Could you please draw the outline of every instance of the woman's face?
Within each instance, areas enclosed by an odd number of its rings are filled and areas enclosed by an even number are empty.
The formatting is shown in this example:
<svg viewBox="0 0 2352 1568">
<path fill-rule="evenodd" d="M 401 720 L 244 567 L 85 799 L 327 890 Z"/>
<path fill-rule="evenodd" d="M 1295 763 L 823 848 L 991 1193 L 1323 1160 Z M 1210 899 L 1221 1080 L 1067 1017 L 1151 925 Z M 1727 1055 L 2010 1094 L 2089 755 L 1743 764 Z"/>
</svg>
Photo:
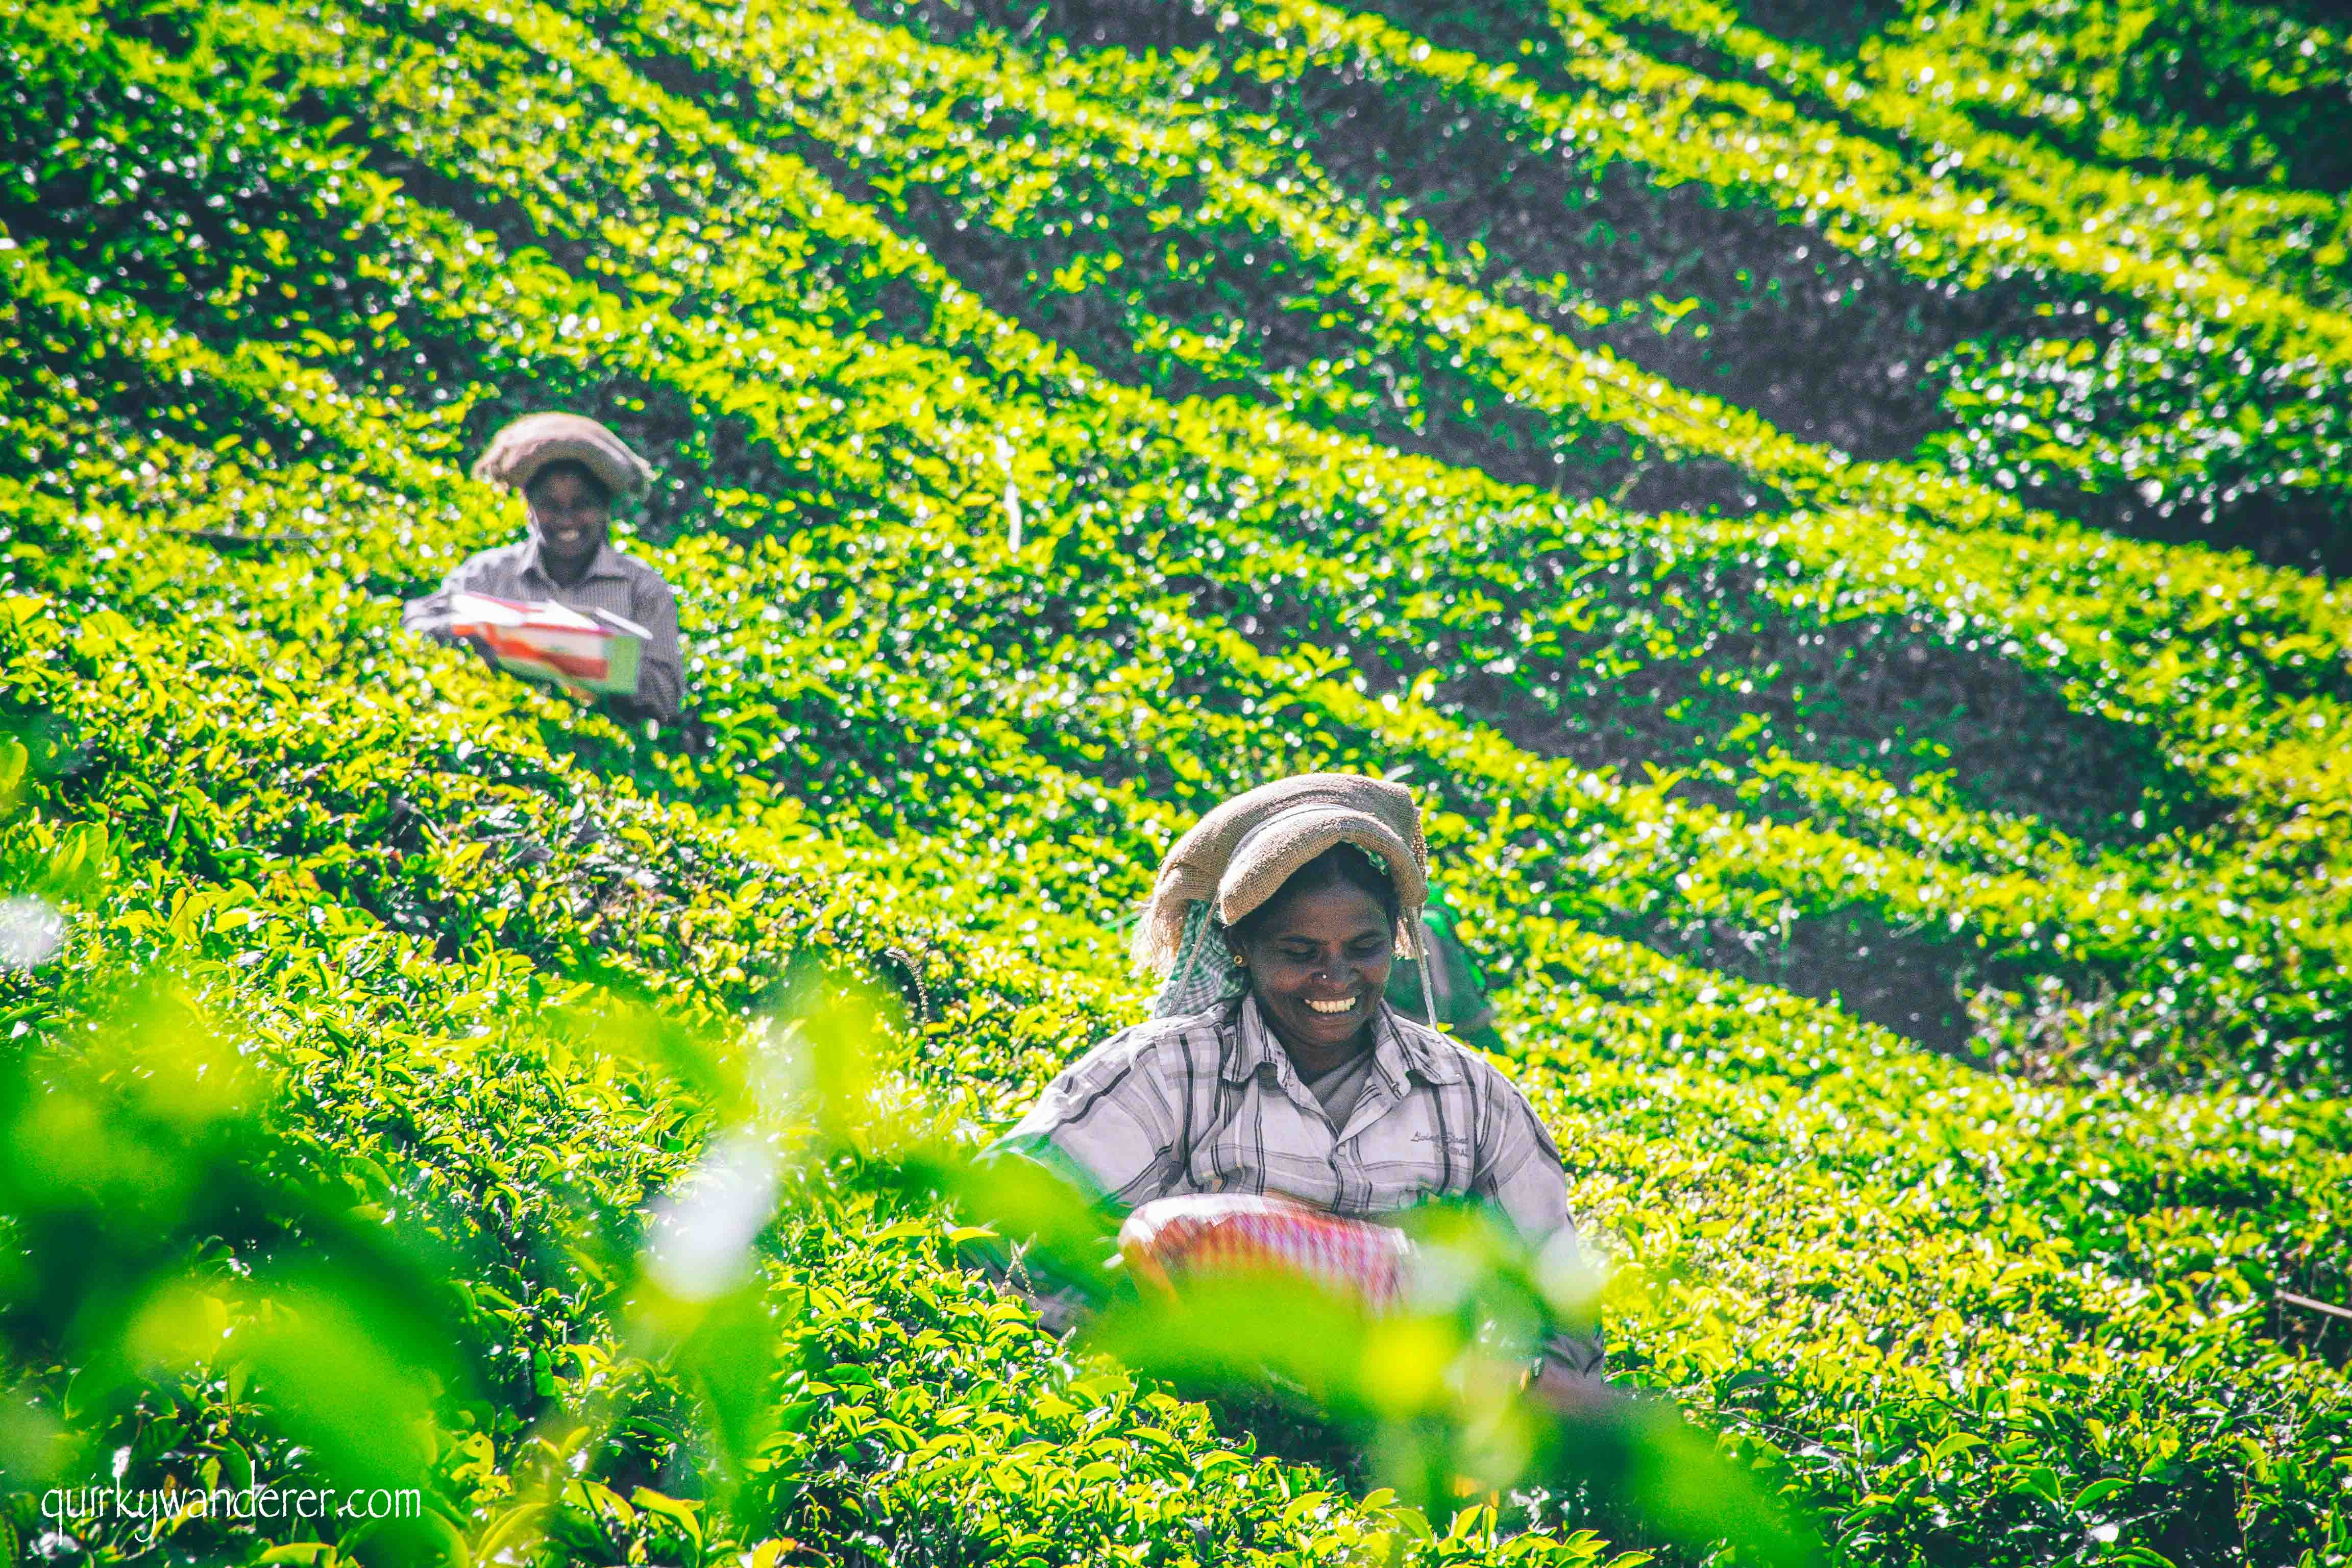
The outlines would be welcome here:
<svg viewBox="0 0 2352 1568">
<path fill-rule="evenodd" d="M 527 504 L 538 534 L 543 558 L 558 570 L 583 567 L 594 558 L 606 541 L 610 521 L 610 500 L 574 472 L 561 470 L 536 478 L 527 490 Z"/>
<path fill-rule="evenodd" d="M 1365 1029 L 1386 985 L 1391 961 L 1391 931 L 1379 903 L 1362 889 L 1344 885 L 1290 896 L 1275 908 L 1255 934 L 1238 947 L 1258 1001 L 1284 1042 L 1324 1051 L 1349 1047 Z"/>
</svg>

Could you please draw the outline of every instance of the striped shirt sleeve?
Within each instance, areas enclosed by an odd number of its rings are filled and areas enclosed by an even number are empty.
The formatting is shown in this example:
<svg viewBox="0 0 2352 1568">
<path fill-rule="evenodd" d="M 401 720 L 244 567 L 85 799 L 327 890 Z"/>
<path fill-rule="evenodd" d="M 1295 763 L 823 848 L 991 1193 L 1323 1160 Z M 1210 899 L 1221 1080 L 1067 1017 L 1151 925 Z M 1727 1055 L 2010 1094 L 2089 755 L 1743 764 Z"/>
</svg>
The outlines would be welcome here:
<svg viewBox="0 0 2352 1568">
<path fill-rule="evenodd" d="M 1188 1055 L 1182 1033 L 1145 1026 L 1115 1035 L 1059 1074 L 1019 1122 L 996 1145 L 1081 1174 L 1100 1200 L 1125 1210 L 1174 1191 L 1185 1165 L 1181 1109 Z"/>
<path fill-rule="evenodd" d="M 683 673 L 676 598 L 666 582 L 649 569 L 640 568 L 632 577 L 628 616 L 646 627 L 650 635 L 639 665 L 637 700 L 662 719 L 677 719 L 682 706 Z"/>
</svg>

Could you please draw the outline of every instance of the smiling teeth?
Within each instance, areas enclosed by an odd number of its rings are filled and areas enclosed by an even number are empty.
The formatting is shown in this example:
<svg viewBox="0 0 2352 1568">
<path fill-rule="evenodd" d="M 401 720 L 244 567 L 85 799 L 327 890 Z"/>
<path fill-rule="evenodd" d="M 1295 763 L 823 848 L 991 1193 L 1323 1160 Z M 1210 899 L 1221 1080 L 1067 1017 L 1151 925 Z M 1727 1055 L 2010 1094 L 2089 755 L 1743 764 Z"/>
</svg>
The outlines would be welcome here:
<svg viewBox="0 0 2352 1568">
<path fill-rule="evenodd" d="M 1353 1010 L 1359 999 L 1351 997 L 1341 1001 L 1324 1001 L 1314 999 L 1307 999 L 1307 1005 L 1317 1013 L 1330 1015 L 1343 1014 Z"/>
</svg>

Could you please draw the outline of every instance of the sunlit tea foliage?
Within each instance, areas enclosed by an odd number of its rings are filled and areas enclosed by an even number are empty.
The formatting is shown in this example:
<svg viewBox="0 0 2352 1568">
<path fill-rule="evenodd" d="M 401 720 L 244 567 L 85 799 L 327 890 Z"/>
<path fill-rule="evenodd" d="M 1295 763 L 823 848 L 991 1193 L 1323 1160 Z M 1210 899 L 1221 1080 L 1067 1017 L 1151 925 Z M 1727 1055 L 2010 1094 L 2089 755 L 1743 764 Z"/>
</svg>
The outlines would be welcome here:
<svg viewBox="0 0 2352 1568">
<path fill-rule="evenodd" d="M 2352 34 L 2319 3 L 1724 0 L 64 0 L 0 10 L 0 1550 L 42 1562 L 874 1564 L 1801 1562 L 2169 1565 L 2352 1563 Z M 1466 1215 L 1429 1215 L 1461 1286 L 1391 1322 L 1265 1285 L 1155 1313 L 1107 1272 L 1096 1330 L 1065 1345 L 971 1266 L 1009 1233 L 1041 1228 L 1097 1268 L 1103 1216 L 971 1158 L 1059 1065 L 1142 1011 L 1119 928 L 1176 833 L 1235 789 L 1310 767 L 1389 773 L 1420 792 L 1441 879 L 1501 1004 L 1509 1071 L 1560 1136 L 1625 1401 L 1556 1424 L 1517 1397 L 1511 1360 L 1545 1316 L 1590 1307 Z M 660 470 L 623 531 L 679 590 L 695 723 L 643 731 L 400 634 L 397 601 L 520 526 L 519 506 L 463 477 L 492 428 L 542 406 L 604 418 Z M 193 1499 L 301 1484 L 414 1494 L 398 1518 L 241 1519 Z M 108 1487 L 187 1498 L 167 1519 L 64 1506 Z"/>
</svg>

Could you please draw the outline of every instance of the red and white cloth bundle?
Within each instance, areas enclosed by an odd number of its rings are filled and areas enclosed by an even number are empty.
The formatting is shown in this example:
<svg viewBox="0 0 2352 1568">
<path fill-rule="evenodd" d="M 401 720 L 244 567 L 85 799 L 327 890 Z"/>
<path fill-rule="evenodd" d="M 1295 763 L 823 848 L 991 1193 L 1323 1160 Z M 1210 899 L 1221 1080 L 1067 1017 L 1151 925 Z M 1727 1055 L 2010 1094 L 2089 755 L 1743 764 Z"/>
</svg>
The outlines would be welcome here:
<svg viewBox="0 0 2352 1568">
<path fill-rule="evenodd" d="M 634 696 L 637 689 L 639 658 L 650 632 L 624 617 L 599 609 L 583 614 L 550 600 L 523 602 L 458 591 L 450 596 L 447 632 L 459 638 L 479 638 L 488 645 L 502 668 L 527 677 L 583 688 L 594 692 Z"/>
<path fill-rule="evenodd" d="M 1375 1311 L 1393 1308 L 1403 1293 L 1412 1249 L 1410 1240 L 1396 1229 L 1366 1221 L 1343 1218 L 1279 1197 L 1232 1194 L 1181 1194 L 1149 1201 L 1131 1213 L 1118 1237 L 1124 1263 L 1139 1283 L 1172 1294 L 1186 1279 L 1212 1273 L 1278 1271 L 1298 1275 L 1341 1294 L 1353 1296 Z"/>
</svg>

